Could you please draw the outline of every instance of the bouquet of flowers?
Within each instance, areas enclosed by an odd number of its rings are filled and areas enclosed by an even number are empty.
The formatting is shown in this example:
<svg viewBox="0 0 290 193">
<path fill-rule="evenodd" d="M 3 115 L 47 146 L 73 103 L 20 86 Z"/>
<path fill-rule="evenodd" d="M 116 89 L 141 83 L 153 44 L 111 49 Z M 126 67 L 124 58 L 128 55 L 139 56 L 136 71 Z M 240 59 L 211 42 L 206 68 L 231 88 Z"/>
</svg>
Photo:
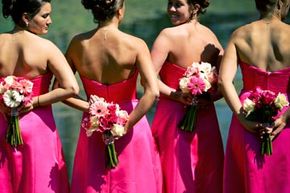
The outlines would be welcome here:
<svg viewBox="0 0 290 193">
<path fill-rule="evenodd" d="M 285 95 L 280 93 L 277 94 L 269 90 L 263 90 L 259 88 L 254 89 L 256 90 L 251 91 L 243 103 L 243 110 L 244 110 L 246 114 L 246 118 L 249 120 L 258 122 L 263 123 L 267 123 L 271 125 L 272 125 L 275 119 L 275 118 L 278 114 L 284 107 L 289 106 L 289 103 Z M 271 155 L 272 153 L 272 143 L 269 132 L 262 135 L 261 142 L 261 155 Z"/>
<path fill-rule="evenodd" d="M 82 126 L 86 129 L 86 133 L 88 137 L 92 135 L 94 131 L 100 132 L 102 135 L 105 145 L 106 143 L 107 165 L 109 168 L 113 168 L 117 166 L 118 162 L 117 154 L 116 153 L 114 143 L 115 138 L 122 137 L 125 133 L 124 127 L 128 119 L 128 115 L 127 111 L 121 110 L 118 104 L 110 103 L 106 102 L 104 98 L 99 97 L 95 95 L 91 95 L 89 102 L 90 105 L 89 110 L 89 117 L 84 120 Z"/>
<path fill-rule="evenodd" d="M 179 81 L 179 87 L 183 93 L 191 93 L 193 96 L 193 100 L 192 105 L 190 105 L 187 109 L 186 113 L 179 126 L 181 130 L 191 132 L 194 130 L 198 108 L 196 104 L 197 96 L 202 95 L 204 95 L 208 93 L 210 89 L 214 88 L 214 84 L 215 86 L 217 82 L 217 72 L 215 67 L 208 63 L 202 62 L 200 63 L 194 63 L 190 66 L 187 69 L 183 76 Z"/>
<path fill-rule="evenodd" d="M 32 93 L 33 83 L 30 81 L 26 79 L 18 77 L 12 76 L 8 76 L 5 78 L 1 78 L 0 81 L 0 99 L 3 104 L 7 107 L 11 108 L 11 115 L 9 120 L 7 133 L 6 135 L 6 139 L 9 144 L 13 147 L 16 147 L 23 144 L 23 142 L 19 125 L 18 108 L 22 105 L 26 105 L 32 101 Z"/>
</svg>

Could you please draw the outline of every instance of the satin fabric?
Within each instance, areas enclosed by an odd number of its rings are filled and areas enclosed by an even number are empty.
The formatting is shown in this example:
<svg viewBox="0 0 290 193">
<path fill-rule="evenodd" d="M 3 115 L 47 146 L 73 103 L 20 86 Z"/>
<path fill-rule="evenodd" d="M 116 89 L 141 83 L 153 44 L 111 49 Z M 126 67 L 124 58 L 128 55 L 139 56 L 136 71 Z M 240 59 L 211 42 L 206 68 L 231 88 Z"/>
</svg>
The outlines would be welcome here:
<svg viewBox="0 0 290 193">
<path fill-rule="evenodd" d="M 161 193 L 161 175 L 160 162 L 149 125 L 145 115 L 133 128 L 129 130 L 127 134 L 115 141 L 115 146 L 119 161 L 117 167 L 113 169 L 106 168 L 105 157 L 105 146 L 100 133 L 95 132 L 90 138 L 86 136 L 85 128 L 80 127 L 80 133 L 74 163 L 72 182 L 72 193 Z M 111 102 L 118 103 L 122 109 L 129 113 L 134 109 L 138 102 L 136 95 L 136 86 L 138 71 L 136 71 L 129 79 L 116 83 L 108 85 L 103 84 L 96 81 L 81 77 L 88 98 L 92 95 L 96 95 L 105 98 L 106 101 Z M 84 113 L 83 118 L 89 115 Z"/>
<path fill-rule="evenodd" d="M 24 144 L 16 148 L 13 148 L 7 143 L 5 138 L 8 126 L 6 118 L 1 113 L 0 118 L 0 193 L 69 193 L 69 183 L 66 166 L 63 155 L 61 142 L 58 133 L 53 116 L 51 105 L 48 106 L 38 107 L 27 113 L 20 115 L 20 128 Z M 37 96 L 48 92 L 52 76 L 49 72 L 48 74 L 38 76 L 30 80 L 33 82 L 33 96 Z"/>
<path fill-rule="evenodd" d="M 161 159 L 164 183 L 163 190 L 164 193 L 222 193 L 223 159 L 223 147 L 216 114 L 215 108 L 213 103 L 205 107 L 198 110 L 196 127 L 193 133 L 181 131 L 178 126 L 185 114 L 185 106 L 178 102 L 171 100 L 165 96 L 161 95 L 157 105 L 155 114 L 152 125 L 153 134 L 156 140 Z M 162 81 L 171 88 L 178 89 L 179 80 L 183 75 L 186 69 L 175 64 L 166 62 L 163 66 L 159 74 Z"/>
<path fill-rule="evenodd" d="M 224 193 L 290 193 L 290 156 L 289 152 L 290 142 L 290 125 L 289 122 L 286 126 L 273 142 L 273 154 L 269 156 L 261 156 L 260 151 L 260 140 L 257 136 L 247 131 L 239 122 L 235 116 L 233 116 L 230 127 L 226 151 L 224 177 Z M 290 68 L 283 69 L 273 72 L 266 72 L 254 66 L 241 62 L 240 62 L 243 78 L 243 88 L 240 95 L 241 102 L 244 101 L 249 91 L 259 87 L 264 90 L 270 90 L 277 93 L 280 92 L 285 94 L 289 97 Z"/>
</svg>

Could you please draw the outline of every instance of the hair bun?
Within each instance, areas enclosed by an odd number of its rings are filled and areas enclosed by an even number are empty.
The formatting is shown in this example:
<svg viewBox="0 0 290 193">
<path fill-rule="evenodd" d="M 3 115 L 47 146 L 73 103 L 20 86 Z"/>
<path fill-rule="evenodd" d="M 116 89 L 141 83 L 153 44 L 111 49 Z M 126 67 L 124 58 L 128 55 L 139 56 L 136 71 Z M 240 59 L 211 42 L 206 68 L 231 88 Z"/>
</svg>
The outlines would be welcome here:
<svg viewBox="0 0 290 193">
<path fill-rule="evenodd" d="M 9 17 L 11 14 L 16 2 L 16 0 L 2 0 L 2 13 L 4 17 L 5 18 Z"/>
<path fill-rule="evenodd" d="M 202 7 L 200 8 L 204 9 L 208 7 L 210 3 L 209 0 L 197 0 L 197 3 Z"/>
<path fill-rule="evenodd" d="M 196 4 L 200 5 L 200 9 L 198 13 L 205 13 L 206 12 L 206 8 L 208 7 L 210 3 L 209 0 L 189 0 L 189 1 L 192 5 Z"/>
<path fill-rule="evenodd" d="M 96 7 L 99 7 L 108 8 L 108 6 L 112 5 L 113 3 L 113 6 L 116 2 L 116 0 L 82 0 L 81 2 L 86 9 L 92 9 Z"/>
<path fill-rule="evenodd" d="M 82 0 L 82 3 L 85 8 L 85 9 L 89 9 L 92 11 L 95 21 L 105 21 L 105 20 L 113 18 L 118 8 L 119 9 L 123 4 L 123 0 Z"/>
</svg>

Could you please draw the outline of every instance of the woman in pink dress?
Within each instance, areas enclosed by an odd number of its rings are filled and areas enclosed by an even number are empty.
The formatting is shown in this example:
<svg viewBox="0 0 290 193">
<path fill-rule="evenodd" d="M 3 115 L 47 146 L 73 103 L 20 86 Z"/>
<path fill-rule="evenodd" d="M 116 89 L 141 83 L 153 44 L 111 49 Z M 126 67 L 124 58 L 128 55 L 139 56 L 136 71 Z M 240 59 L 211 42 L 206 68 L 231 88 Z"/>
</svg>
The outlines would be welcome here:
<svg viewBox="0 0 290 193">
<path fill-rule="evenodd" d="M 220 86 L 226 100 L 233 112 L 233 116 L 229 132 L 226 151 L 224 171 L 224 193 L 290 193 L 290 156 L 289 152 L 290 142 L 290 125 L 289 121 L 290 109 L 280 114 L 275 121 L 273 127 L 265 124 L 247 120 L 242 107 L 242 103 L 249 92 L 258 87 L 262 89 L 285 94 L 289 101 L 290 91 L 290 41 L 289 37 L 290 31 L 290 26 L 280 20 L 286 17 L 289 9 L 289 0 L 256 0 L 256 7 L 260 14 L 260 19 L 249 24 L 243 26 L 234 31 L 230 40 L 220 68 Z M 265 131 L 269 133 L 272 139 L 272 155 L 262 155 L 260 139 L 261 135 Z M 243 88 L 239 97 L 232 82 L 233 82 L 239 63 L 243 78 Z"/>
<path fill-rule="evenodd" d="M 8 131 L 8 122 L 10 115 L 7 107 L 1 102 L 0 127 L 0 193 L 69 193 L 69 182 L 62 150 L 62 146 L 53 117 L 51 104 L 73 96 L 78 92 L 78 86 L 74 75 L 60 50 L 53 44 L 49 41 L 38 36 L 47 33 L 51 20 L 50 16 L 51 10 L 50 0 L 7 0 L 2 2 L 3 16 L 7 17 L 11 16 L 15 24 L 14 29 L 10 32 L 0 34 L 0 76 L 3 78 L 12 75 L 30 80 L 33 84 L 32 93 L 32 101 L 26 105 L 19 108 L 19 122 L 23 144 L 15 147 L 10 145 L 6 139 L 6 134 Z M 50 91 L 49 88 L 53 74 L 60 84 L 60 88 Z"/>
<path fill-rule="evenodd" d="M 152 127 L 153 134 L 157 143 L 161 158 L 164 183 L 163 188 L 164 193 L 222 193 L 223 150 L 222 141 L 219 129 L 215 108 L 213 102 L 217 96 L 212 96 L 212 98 L 198 98 L 198 109 L 197 121 L 193 132 L 187 132 L 183 131 L 178 127 L 185 114 L 186 110 L 186 106 L 192 104 L 192 96 L 182 93 L 179 87 L 179 80 L 183 75 L 187 67 L 194 62 L 208 62 L 217 67 L 223 51 L 221 45 L 212 31 L 198 22 L 198 18 L 199 14 L 204 12 L 210 3 L 206 0 L 168 0 L 168 12 L 171 22 L 174 26 L 161 31 L 154 43 L 151 54 L 156 70 L 160 75 L 159 87 L 161 95 L 157 105 Z"/>
<path fill-rule="evenodd" d="M 98 22 L 98 27 L 92 30 L 78 35 L 74 37 L 69 46 L 66 56 L 73 69 L 80 75 L 88 100 L 92 94 L 103 98 L 107 101 L 119 104 L 121 109 L 126 110 L 130 116 L 125 126 L 126 134 L 114 142 L 119 161 L 118 165 L 111 169 L 106 167 L 105 146 L 102 136 L 99 132 L 94 132 L 89 138 L 86 134 L 86 128 L 81 127 L 78 143 L 75 156 L 72 179 L 72 193 L 115 193 L 119 192 L 130 193 L 159 193 L 161 189 L 161 175 L 160 162 L 148 122 L 144 115 L 149 110 L 158 94 L 156 77 L 151 60 L 149 51 L 144 41 L 120 31 L 118 27 L 124 16 L 125 7 L 124 0 L 101 0 L 97 1 L 91 0 L 83 0 L 82 3 L 86 9 L 92 10 L 94 20 Z M 88 109 L 89 105 L 87 101 L 73 98 L 66 101 L 68 104 L 84 111 L 83 120 L 88 116 Z M 141 82 L 144 88 L 144 95 L 138 100 L 136 96 L 136 90 L 137 78 L 140 73 L 141 78 Z"/>
</svg>

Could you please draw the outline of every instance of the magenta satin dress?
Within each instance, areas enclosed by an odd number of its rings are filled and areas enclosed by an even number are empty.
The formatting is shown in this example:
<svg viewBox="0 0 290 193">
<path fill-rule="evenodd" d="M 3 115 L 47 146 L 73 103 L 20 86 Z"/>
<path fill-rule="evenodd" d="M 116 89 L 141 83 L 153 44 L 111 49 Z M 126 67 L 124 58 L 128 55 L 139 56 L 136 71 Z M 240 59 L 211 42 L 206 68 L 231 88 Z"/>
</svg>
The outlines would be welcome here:
<svg viewBox="0 0 290 193">
<path fill-rule="evenodd" d="M 0 114 L 0 193 L 69 193 L 69 183 L 66 166 L 63 155 L 61 142 L 58 133 L 53 116 L 51 104 L 47 106 L 38 107 L 27 113 L 20 115 L 20 128 L 24 144 L 14 149 L 7 143 L 5 138 L 8 125 L 6 120 L 2 114 Z M 33 96 L 37 96 L 48 92 L 50 83 L 51 83 L 52 74 L 44 74 L 36 77 L 30 80 L 33 82 Z"/>
<path fill-rule="evenodd" d="M 160 162 L 158 154 L 147 119 L 145 115 L 126 135 L 115 141 L 115 147 L 118 155 L 119 163 L 116 168 L 107 170 L 105 160 L 105 146 L 100 133 L 95 132 L 91 137 L 87 137 L 85 129 L 81 127 L 74 163 L 72 182 L 72 193 L 161 193 L 161 175 Z M 121 109 L 126 110 L 129 114 L 139 102 L 136 96 L 136 87 L 138 71 L 136 71 L 129 79 L 116 83 L 108 85 L 103 84 L 96 81 L 81 77 L 87 96 L 94 95 L 105 98 L 109 102 L 119 103 Z M 88 116 L 85 112 L 83 117 Z"/>
<path fill-rule="evenodd" d="M 230 127 L 227 145 L 225 161 L 224 182 L 224 193 L 290 193 L 290 153 L 289 149 L 290 145 L 290 122 L 286 126 L 273 142 L 273 154 L 269 156 L 260 156 L 260 142 L 257 136 L 245 130 L 234 115 Z M 241 101 L 245 100 L 245 96 L 247 92 L 258 87 L 276 92 L 281 92 L 285 94 L 289 97 L 290 91 L 289 80 L 290 82 L 290 68 L 285 69 L 272 72 L 266 72 L 256 67 L 240 62 L 243 78 L 243 88 L 240 97 Z"/>
<path fill-rule="evenodd" d="M 177 127 L 185 113 L 185 106 L 178 102 L 169 99 L 161 95 L 156 110 L 152 125 L 153 134 L 156 140 L 161 158 L 164 184 L 163 189 L 164 193 L 222 193 L 223 159 L 223 147 L 216 114 L 215 108 L 213 103 L 203 109 L 199 109 L 195 131 L 192 133 L 182 131 Z M 178 84 L 179 80 L 183 75 L 186 69 L 175 64 L 165 62 L 159 74 L 162 81 L 171 88 L 178 89 Z"/>
</svg>

